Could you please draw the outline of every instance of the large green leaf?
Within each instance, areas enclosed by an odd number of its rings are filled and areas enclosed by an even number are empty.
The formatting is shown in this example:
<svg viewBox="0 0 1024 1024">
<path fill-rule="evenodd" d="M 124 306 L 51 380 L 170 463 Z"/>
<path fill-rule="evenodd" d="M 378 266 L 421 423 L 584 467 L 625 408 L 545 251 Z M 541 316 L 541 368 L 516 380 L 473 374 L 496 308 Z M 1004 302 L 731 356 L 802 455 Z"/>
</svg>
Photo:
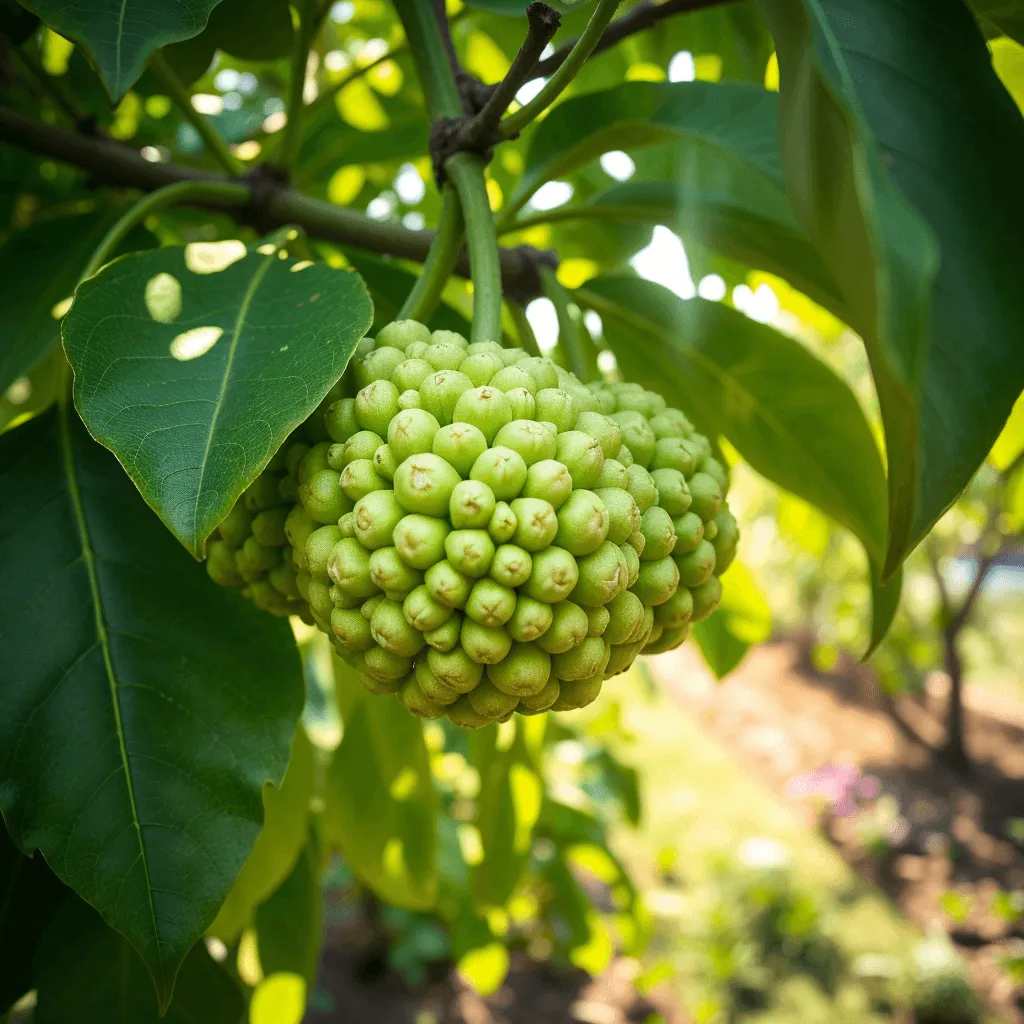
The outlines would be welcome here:
<svg viewBox="0 0 1024 1024">
<path fill-rule="evenodd" d="M 162 248 L 116 260 L 80 286 L 63 325 L 64 346 L 75 373 L 75 402 L 92 435 L 116 454 L 146 500 L 176 536 L 197 557 L 204 555 L 206 539 L 296 426 L 308 417 L 342 374 L 354 348 L 371 322 L 373 306 L 358 275 L 317 263 L 282 259 L 272 242 L 249 250 L 239 241 Z"/>
<path fill-rule="evenodd" d="M 70 298 L 88 259 L 110 224 L 110 219 L 95 212 L 44 221 L 8 236 L 0 249 L 0 394 L 6 391 L 13 381 L 25 374 L 58 343 L 60 335 L 60 304 Z"/>
<path fill-rule="evenodd" d="M 315 982 L 323 928 L 323 896 L 320 885 L 321 859 L 315 836 L 310 836 L 292 870 L 277 890 L 258 908 L 255 919 L 260 963 L 264 974 L 291 973 L 304 977 L 310 989 Z"/>
<path fill-rule="evenodd" d="M 719 679 L 729 674 L 740 662 L 751 647 L 766 640 L 771 633 L 772 619 L 771 610 L 763 594 L 750 573 L 742 564 L 736 562 L 722 575 L 723 595 L 717 614 L 694 625 L 693 634 L 710 668 Z"/>
<path fill-rule="evenodd" d="M 786 199 L 780 195 L 775 183 L 753 174 L 724 182 L 720 185 L 691 185 L 687 182 L 650 181 L 628 182 L 601 191 L 584 203 L 567 205 L 537 217 L 553 224 L 574 219 L 668 225 L 688 243 L 694 242 L 753 268 L 762 269 L 778 275 L 843 319 L 847 314 L 845 303 L 812 243 L 800 227 Z"/>
<path fill-rule="evenodd" d="M 230 892 L 208 931 L 230 946 L 250 921 L 255 909 L 279 887 L 294 867 L 307 838 L 310 803 L 314 793 L 316 768 L 313 748 L 304 727 L 301 723 L 296 730 L 287 771 L 279 788 L 267 782 L 263 788 L 264 822 L 262 830 Z"/>
<path fill-rule="evenodd" d="M 325 838 L 342 852 L 359 878 L 384 900 L 411 909 L 429 909 L 435 903 L 437 886 L 435 820 L 437 800 L 421 724 L 392 697 L 366 694 L 347 665 L 336 660 L 336 680 L 344 721 L 344 734 L 328 770 L 323 821 Z"/>
<path fill-rule="evenodd" d="M 93 908 L 73 896 L 64 902 L 49 924 L 36 957 L 35 978 L 38 1000 L 33 1021 L 37 1024 L 66 1024 L 71 1021 L 89 1024 L 238 1024 L 242 1019 L 245 1006 L 241 990 L 222 967 L 213 961 L 201 942 L 192 947 L 184 961 L 174 997 L 165 1016 L 161 1015 L 151 982 L 141 959 L 118 934 L 106 926 Z"/>
<path fill-rule="evenodd" d="M 890 524 L 884 576 L 888 577 L 962 491 L 991 446 L 1024 384 L 1020 339 L 1024 334 L 1024 293 L 1020 286 L 1020 267 L 1024 265 L 1024 194 L 1019 185 L 1024 162 L 1024 121 L 993 72 L 989 53 L 971 15 L 959 0 L 759 0 L 777 43 L 780 67 L 780 128 L 788 190 L 798 215 L 818 247 L 850 309 L 850 322 L 865 339 L 882 407 L 888 449 Z"/>
<path fill-rule="evenodd" d="M 475 901 L 482 908 L 504 905 L 516 889 L 530 854 L 534 828 L 541 810 L 544 788 L 534 753 L 542 737 L 545 724 L 543 718 L 522 718 L 516 721 L 514 730 L 492 726 L 469 735 L 470 762 L 480 774 L 480 790 L 477 800 L 477 823 L 484 857 L 473 869 L 473 888 Z"/>
<path fill-rule="evenodd" d="M 987 36 L 1004 34 L 1024 44 L 1024 0 L 971 0 L 970 4 Z"/>
<path fill-rule="evenodd" d="M 693 151 L 741 174 L 755 174 L 766 183 L 775 183 L 779 196 L 785 196 L 776 133 L 777 96 L 752 84 L 734 82 L 718 84 L 697 81 L 684 83 L 627 82 L 609 90 L 585 94 L 560 104 L 539 124 L 530 140 L 523 175 L 502 216 L 506 218 L 519 209 L 543 182 L 562 177 L 609 150 L 626 150 L 674 140 L 685 142 Z"/>
<path fill-rule="evenodd" d="M 58 0 L 21 0 L 23 6 L 34 12 L 54 30 L 84 47 L 100 76 L 112 100 L 118 102 L 140 76 L 150 55 L 162 46 L 197 35 L 202 31 L 219 0 L 91 0 L 87 3 L 72 4 Z"/>
<path fill-rule="evenodd" d="M 625 376 L 660 391 L 686 411 L 705 431 L 726 436 L 756 471 L 825 511 L 859 537 L 871 557 L 880 562 L 885 540 L 885 484 L 881 461 L 867 422 L 850 388 L 801 344 L 723 305 L 696 299 L 683 301 L 664 287 L 638 278 L 609 276 L 591 280 L 575 293 L 579 301 L 601 313 L 605 338 L 614 351 Z"/>
<path fill-rule="evenodd" d="M 29 858 L 22 855 L 14 845 L 0 820 L 0 1017 L 33 986 L 32 965 L 36 947 L 53 912 L 67 891 L 59 882 L 39 855 Z"/>
<path fill-rule="evenodd" d="M 4 684 L 0 689 L 0 802 L 12 839 L 25 854 L 40 849 L 56 874 L 100 911 L 106 921 L 129 939 L 154 977 L 161 1003 L 166 1004 L 185 953 L 210 924 L 261 830 L 263 784 L 283 777 L 303 695 L 301 669 L 287 623 L 267 616 L 238 594 L 215 587 L 146 507 L 112 456 L 89 438 L 73 411 L 65 405 L 0 436 L 0 648 L 3 652 Z"/>
</svg>

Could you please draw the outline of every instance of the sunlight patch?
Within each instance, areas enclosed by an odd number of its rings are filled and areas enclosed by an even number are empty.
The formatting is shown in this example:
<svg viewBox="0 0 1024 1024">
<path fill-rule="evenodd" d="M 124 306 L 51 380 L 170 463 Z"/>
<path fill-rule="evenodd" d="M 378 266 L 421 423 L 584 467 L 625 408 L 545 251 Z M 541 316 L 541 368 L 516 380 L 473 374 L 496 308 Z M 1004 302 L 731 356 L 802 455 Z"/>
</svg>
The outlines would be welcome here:
<svg viewBox="0 0 1024 1024">
<path fill-rule="evenodd" d="M 160 323 L 170 324 L 180 315 L 182 307 L 182 292 L 180 282 L 171 274 L 164 272 L 156 275 L 147 282 L 145 288 L 145 305 L 152 319 Z"/>
<path fill-rule="evenodd" d="M 203 326 L 186 331 L 176 336 L 170 346 L 170 352 L 173 357 L 181 361 L 188 361 L 199 357 L 208 352 L 224 333 L 222 328 L 214 326 Z"/>
<path fill-rule="evenodd" d="M 227 240 L 216 242 L 198 242 L 185 245 L 185 262 L 188 269 L 197 274 L 209 274 L 222 271 L 245 256 L 247 251 L 244 243 L 239 240 Z"/>
<path fill-rule="evenodd" d="M 55 304 L 50 311 L 52 317 L 56 320 L 61 320 L 69 311 L 72 305 L 73 300 L 73 296 L 69 296 Z"/>
</svg>

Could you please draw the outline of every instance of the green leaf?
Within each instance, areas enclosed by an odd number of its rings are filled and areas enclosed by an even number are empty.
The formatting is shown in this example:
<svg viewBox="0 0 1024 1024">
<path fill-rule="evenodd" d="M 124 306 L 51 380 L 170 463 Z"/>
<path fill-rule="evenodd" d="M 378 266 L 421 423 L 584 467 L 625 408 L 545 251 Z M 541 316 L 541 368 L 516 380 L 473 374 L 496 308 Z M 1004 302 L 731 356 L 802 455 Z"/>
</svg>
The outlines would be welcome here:
<svg viewBox="0 0 1024 1024">
<path fill-rule="evenodd" d="M 885 540 L 885 484 L 880 456 L 862 411 L 849 387 L 801 344 L 723 305 L 698 299 L 684 301 L 660 285 L 634 278 L 609 276 L 591 280 L 575 293 L 578 301 L 597 310 L 602 318 L 605 339 L 614 350 L 625 377 L 662 392 L 712 435 L 724 434 L 756 471 L 825 511 L 859 538 L 871 556 L 880 562 Z"/>
<path fill-rule="evenodd" d="M 752 174 L 726 177 L 722 182 L 692 185 L 686 182 L 649 181 L 621 183 L 596 194 L 585 203 L 568 205 L 538 216 L 537 221 L 556 223 L 579 219 L 669 226 L 688 244 L 695 243 L 749 266 L 778 275 L 841 318 L 848 316 L 845 303 L 816 250 L 802 230 L 786 200 L 773 182 Z"/>
<path fill-rule="evenodd" d="M 314 794 L 316 770 L 313 747 L 302 724 L 296 729 L 287 770 L 279 788 L 268 782 L 263 788 L 264 824 L 257 840 L 230 892 L 208 931 L 230 946 L 251 920 L 254 912 L 282 883 L 295 866 L 307 838 L 310 802 Z"/>
<path fill-rule="evenodd" d="M 337 689 L 344 717 L 344 734 L 328 770 L 323 821 L 325 838 L 341 851 L 358 877 L 384 900 L 409 909 L 430 909 L 434 904 L 437 889 L 435 816 L 437 802 L 421 723 L 392 698 L 365 693 L 345 663 L 335 660 Z"/>
<path fill-rule="evenodd" d="M 1024 299 L 1018 270 L 1024 263 L 1024 198 L 1019 179 L 1024 160 L 1024 121 L 993 72 L 989 53 L 973 19 L 960 0 L 866 0 L 857 3 L 814 0 L 761 0 L 760 7 L 776 40 L 780 64 L 780 130 L 789 193 L 797 213 L 826 262 L 851 311 L 850 323 L 865 339 L 881 404 L 889 459 L 889 537 L 883 572 L 887 579 L 964 488 L 996 438 L 1024 384 L 1018 339 L 1024 334 Z"/>
<path fill-rule="evenodd" d="M 879 583 L 877 567 L 873 565 L 871 576 L 871 597 L 872 605 L 871 632 L 868 649 L 861 660 L 867 660 L 877 649 L 888 633 L 900 605 L 903 582 L 903 570 L 901 566 L 892 578 L 884 584 Z"/>
<path fill-rule="evenodd" d="M 0 1015 L 5 1014 L 8 1009 L 33 987 L 32 965 L 37 945 L 53 912 L 67 891 L 54 876 L 41 856 L 25 857 L 17 850 L 0 820 L 0 965 Z"/>
<path fill-rule="evenodd" d="M 195 557 L 204 555 L 206 539 L 296 426 L 307 418 L 341 375 L 372 318 L 371 301 L 358 275 L 321 264 L 282 259 L 272 242 L 248 250 L 240 241 L 169 247 L 116 260 L 80 286 L 63 327 L 64 346 L 75 373 L 75 403 L 93 436 L 116 454 L 146 501 Z"/>
<path fill-rule="evenodd" d="M 112 100 L 117 103 L 141 75 L 151 54 L 162 46 L 195 36 L 202 31 L 219 0 L 92 0 L 84 4 L 71 4 L 56 0 L 21 0 L 24 6 L 36 14 L 55 31 L 83 47 L 96 68 Z"/>
<path fill-rule="evenodd" d="M 354 250 L 346 249 L 345 256 L 363 279 L 370 292 L 374 305 L 374 320 L 373 329 L 377 330 L 395 319 L 398 312 L 415 283 L 416 275 L 398 264 Z M 453 330 L 468 338 L 471 332 L 471 322 L 454 308 L 442 302 L 427 323 L 432 330 Z"/>
<path fill-rule="evenodd" d="M 514 728 L 492 726 L 472 733 L 469 738 L 471 763 L 480 774 L 480 790 L 477 800 L 477 818 L 484 858 L 473 868 L 473 886 L 475 901 L 479 907 L 503 906 L 515 891 L 529 858 L 534 828 L 540 814 L 544 792 L 544 785 L 533 751 L 539 745 L 545 725 L 544 718 L 516 719 Z"/>
<path fill-rule="evenodd" d="M 256 925 L 260 963 L 264 974 L 289 973 L 303 976 L 311 988 L 315 982 L 323 928 L 323 899 L 320 883 L 321 862 L 315 837 L 310 837 L 289 875 L 278 889 L 256 910 Z"/>
<path fill-rule="evenodd" d="M 693 635 L 701 650 L 708 665 L 718 679 L 724 678 L 738 665 L 751 647 L 764 641 L 770 636 L 772 625 L 772 613 L 767 601 L 748 569 L 735 561 L 722 576 L 723 597 L 716 614 L 694 625 Z"/>
<path fill-rule="evenodd" d="M 73 896 L 64 902 L 46 929 L 36 960 L 35 977 L 38 1000 L 33 1024 L 67 1024 L 68 1020 L 90 1024 L 233 1024 L 240 1024 L 245 1007 L 241 991 L 223 968 L 213 961 L 201 942 L 192 947 L 183 963 L 174 997 L 165 1016 L 161 1016 L 151 980 L 141 959 L 118 934 L 106 926 L 93 908 Z"/>
<path fill-rule="evenodd" d="M 970 0 L 970 5 L 988 36 L 1004 34 L 1024 45 L 1024 0 Z"/>
<path fill-rule="evenodd" d="M 4 685 L 0 689 L 0 801 L 12 839 L 25 854 L 39 848 L 58 877 L 87 900 L 139 950 L 165 1006 L 188 949 L 211 923 L 261 830 L 263 784 L 281 779 L 304 696 L 301 669 L 287 622 L 262 614 L 239 594 L 216 587 L 151 514 L 112 456 L 89 438 L 77 417 L 64 405 L 0 436 L 0 645 L 4 652 Z"/>
<path fill-rule="evenodd" d="M 785 197 L 776 132 L 776 94 L 747 83 L 712 84 L 705 82 L 671 83 L 627 82 L 615 88 L 574 97 L 556 106 L 538 126 L 530 139 L 523 176 L 502 215 L 506 218 L 519 209 L 542 183 L 563 177 L 609 150 L 626 150 L 671 141 L 686 142 L 687 150 L 740 174 L 756 174 L 762 181 L 775 184 L 779 196 Z"/>
<path fill-rule="evenodd" d="M 0 395 L 18 378 L 24 375 L 58 344 L 60 336 L 60 305 L 71 298 L 79 277 L 93 251 L 110 225 L 110 216 L 90 213 L 44 221 L 9 235 L 0 248 Z"/>
</svg>

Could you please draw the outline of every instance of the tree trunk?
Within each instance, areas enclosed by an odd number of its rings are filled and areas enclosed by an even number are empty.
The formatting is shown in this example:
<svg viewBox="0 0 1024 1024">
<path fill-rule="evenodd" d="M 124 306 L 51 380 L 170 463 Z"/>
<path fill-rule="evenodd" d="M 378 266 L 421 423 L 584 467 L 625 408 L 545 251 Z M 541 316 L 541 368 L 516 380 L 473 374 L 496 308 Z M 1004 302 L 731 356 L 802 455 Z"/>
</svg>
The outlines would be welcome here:
<svg viewBox="0 0 1024 1024">
<path fill-rule="evenodd" d="M 964 712 L 963 701 L 963 667 L 957 644 L 958 632 L 947 627 L 943 632 L 945 652 L 945 667 L 950 680 L 949 702 L 946 713 L 946 738 L 940 753 L 943 761 L 957 773 L 963 775 L 971 775 L 972 765 L 965 746 Z"/>
</svg>

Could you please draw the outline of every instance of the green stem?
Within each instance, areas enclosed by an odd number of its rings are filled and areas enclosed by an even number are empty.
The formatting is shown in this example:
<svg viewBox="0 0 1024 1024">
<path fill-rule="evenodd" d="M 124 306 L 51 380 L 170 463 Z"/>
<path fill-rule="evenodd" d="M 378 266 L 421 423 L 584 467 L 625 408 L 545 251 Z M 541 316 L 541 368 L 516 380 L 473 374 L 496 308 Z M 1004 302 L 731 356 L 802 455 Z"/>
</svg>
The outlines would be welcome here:
<svg viewBox="0 0 1024 1024">
<path fill-rule="evenodd" d="M 236 183 L 198 180 L 171 184 L 146 195 L 131 206 L 108 231 L 94 251 L 79 280 L 80 284 L 95 274 L 110 258 L 112 254 L 133 228 L 153 214 L 174 205 L 191 202 L 214 202 L 242 206 L 251 199 L 248 187 Z"/>
<path fill-rule="evenodd" d="M 471 278 L 473 286 L 473 310 L 472 341 L 499 341 L 501 334 L 501 307 L 502 301 L 501 274 L 496 233 L 483 171 L 483 161 L 477 156 L 467 153 L 459 153 L 447 158 L 444 166 L 445 172 L 458 193 L 465 219 Z"/>
<path fill-rule="evenodd" d="M 541 354 L 535 334 L 526 315 L 525 308 L 519 303 L 511 299 L 506 301 L 506 305 L 509 311 L 517 332 L 519 346 L 529 352 L 531 356 L 540 356 Z"/>
<path fill-rule="evenodd" d="M 299 12 L 299 24 L 295 29 L 286 113 L 287 117 L 278 154 L 278 165 L 289 171 L 296 163 L 301 145 L 303 116 L 305 112 L 304 91 L 310 48 L 320 23 L 316 0 L 307 0 L 295 6 Z"/>
<path fill-rule="evenodd" d="M 514 138 L 527 125 L 551 105 L 556 98 L 564 91 L 576 76 L 596 46 L 618 7 L 620 0 L 600 0 L 585 29 L 566 58 L 533 99 L 517 111 L 505 118 L 501 125 L 503 139 Z"/>
<path fill-rule="evenodd" d="M 446 158 L 443 171 L 457 192 L 466 226 L 466 234 L 474 299 L 472 341 L 499 341 L 501 334 L 501 274 L 496 232 L 486 187 L 483 161 L 475 155 L 461 152 Z M 463 117 L 462 101 L 432 4 L 421 0 L 392 0 L 402 22 L 417 70 L 423 85 L 432 119 Z"/>
<path fill-rule="evenodd" d="M 224 139 L 219 135 L 207 118 L 197 112 L 192 105 L 191 96 L 159 50 L 151 57 L 150 66 L 167 90 L 172 101 L 198 132 L 206 148 L 230 176 L 237 177 L 244 173 L 244 167 L 233 155 Z"/>
<path fill-rule="evenodd" d="M 623 204 L 568 204 L 551 210 L 537 212 L 518 219 L 501 219 L 497 225 L 497 231 L 500 236 L 539 226 L 571 220 L 585 219 L 621 221 L 634 221 L 638 219 L 637 207 Z M 655 210 L 650 219 L 650 223 L 663 223 L 664 211 Z M 662 219 L 658 219 L 657 213 L 662 214 Z"/>
<path fill-rule="evenodd" d="M 571 370 L 581 382 L 586 383 L 599 377 L 593 342 L 581 321 L 582 316 L 578 306 L 552 270 L 542 266 L 540 273 L 544 294 L 551 300 L 556 312 L 559 330 L 559 346 L 563 348 L 568 358 Z"/>
<path fill-rule="evenodd" d="M 451 186 L 445 186 L 443 193 L 443 204 L 436 234 L 429 251 L 421 273 L 398 314 L 398 319 L 413 319 L 426 322 L 437 307 L 444 287 L 452 275 L 460 252 L 463 235 L 463 219 L 458 195 Z"/>
</svg>

